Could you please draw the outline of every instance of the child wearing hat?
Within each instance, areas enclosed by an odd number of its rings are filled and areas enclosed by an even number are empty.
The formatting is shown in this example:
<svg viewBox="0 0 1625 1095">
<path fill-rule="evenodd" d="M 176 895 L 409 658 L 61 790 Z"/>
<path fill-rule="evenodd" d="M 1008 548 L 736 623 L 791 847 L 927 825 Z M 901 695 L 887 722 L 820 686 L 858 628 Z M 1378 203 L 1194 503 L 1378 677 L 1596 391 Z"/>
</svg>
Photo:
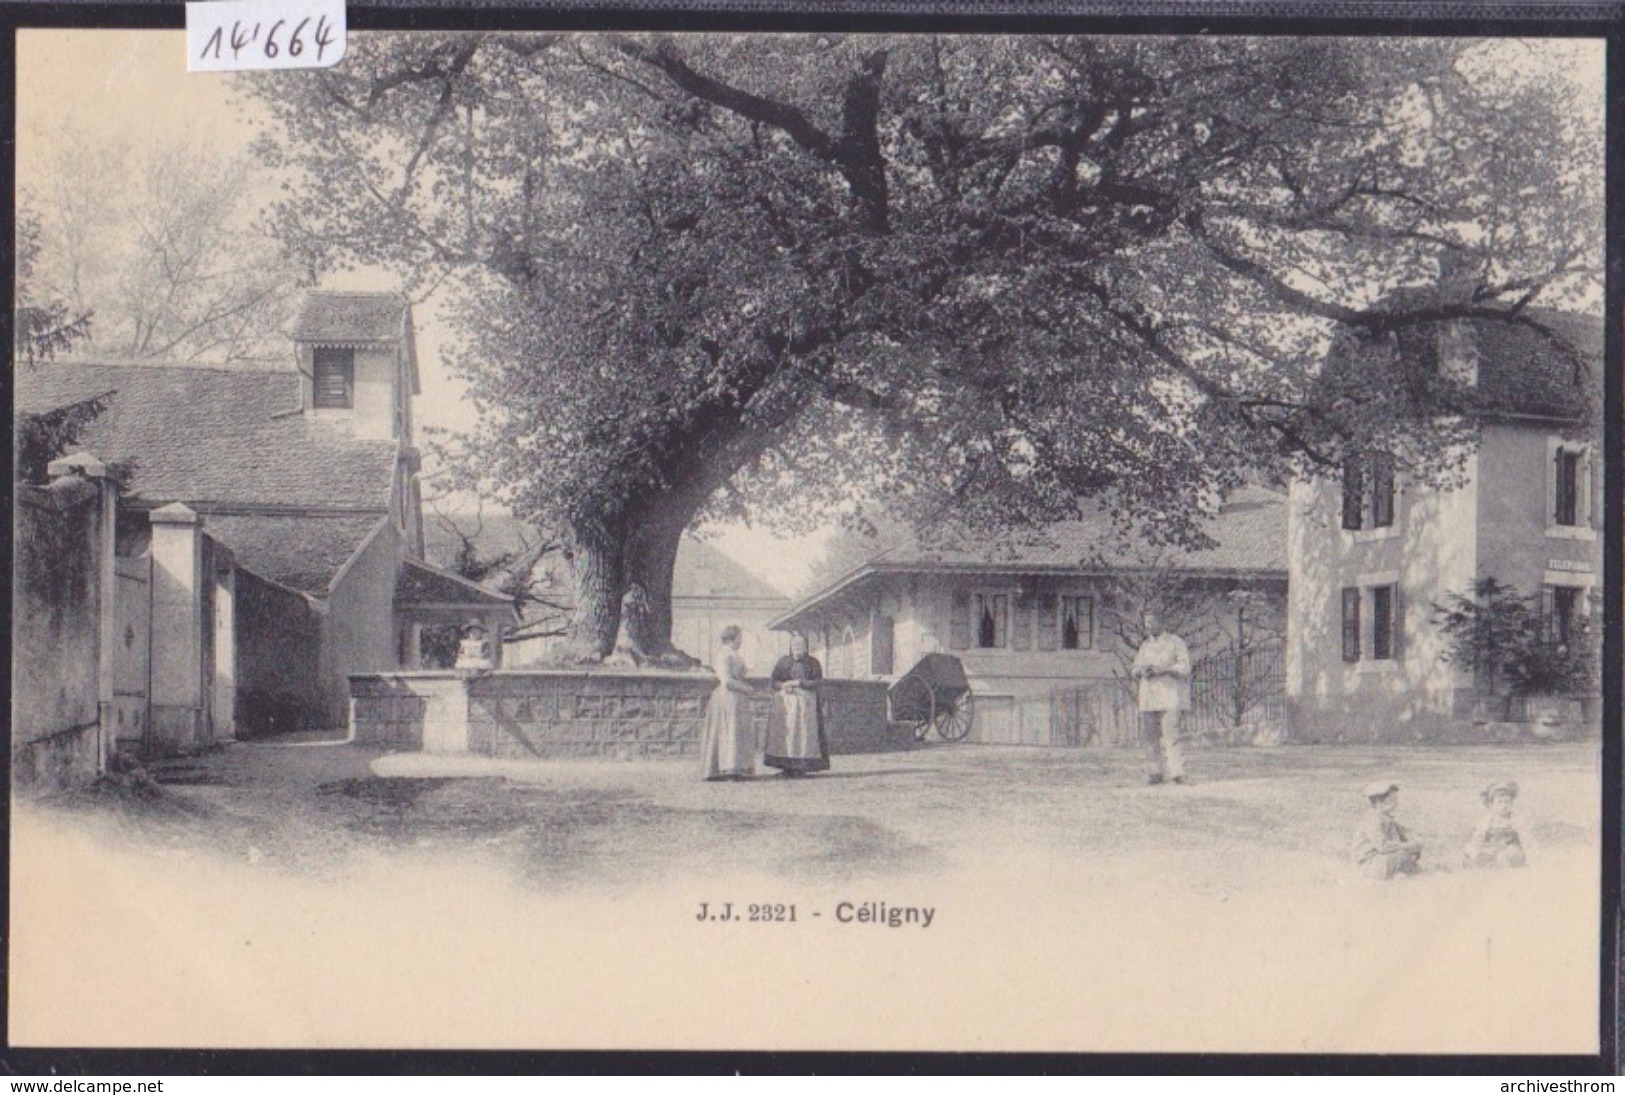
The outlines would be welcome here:
<svg viewBox="0 0 1625 1095">
<path fill-rule="evenodd" d="M 1515 781 L 1502 779 L 1492 782 L 1481 791 L 1480 797 L 1486 808 L 1485 816 L 1464 846 L 1464 858 L 1467 866 L 1483 868 L 1523 867 L 1527 860 L 1525 845 L 1518 825 L 1512 815 L 1519 788 Z"/>
<path fill-rule="evenodd" d="M 486 630 L 478 621 L 467 624 L 463 629 L 454 668 L 472 670 L 490 670 L 493 666 L 486 640 Z"/>
<path fill-rule="evenodd" d="M 1418 874 L 1421 847 L 1394 818 L 1398 801 L 1398 785 L 1388 781 L 1379 781 L 1367 785 L 1363 792 L 1371 807 L 1354 834 L 1353 856 L 1362 873 L 1370 877 L 1385 880 L 1401 875 Z"/>
</svg>

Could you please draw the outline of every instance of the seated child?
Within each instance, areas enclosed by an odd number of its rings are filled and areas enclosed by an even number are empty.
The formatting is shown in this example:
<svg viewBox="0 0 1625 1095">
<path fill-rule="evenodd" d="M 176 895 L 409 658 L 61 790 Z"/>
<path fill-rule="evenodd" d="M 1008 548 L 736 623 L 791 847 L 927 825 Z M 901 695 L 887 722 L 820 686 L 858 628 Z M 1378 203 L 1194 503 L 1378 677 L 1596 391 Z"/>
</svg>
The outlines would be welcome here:
<svg viewBox="0 0 1625 1095">
<path fill-rule="evenodd" d="M 1527 856 L 1523 838 L 1512 816 L 1519 786 L 1512 780 L 1498 780 L 1485 787 L 1479 796 L 1486 807 L 1486 814 L 1464 847 L 1464 858 L 1467 866 L 1492 868 L 1525 866 Z"/>
<path fill-rule="evenodd" d="M 1366 786 L 1364 793 L 1370 805 L 1370 810 L 1357 829 L 1353 842 L 1353 856 L 1361 871 L 1369 877 L 1386 880 L 1399 875 L 1413 875 L 1418 873 L 1421 847 L 1394 818 L 1398 800 L 1398 785 L 1381 780 Z"/>
</svg>

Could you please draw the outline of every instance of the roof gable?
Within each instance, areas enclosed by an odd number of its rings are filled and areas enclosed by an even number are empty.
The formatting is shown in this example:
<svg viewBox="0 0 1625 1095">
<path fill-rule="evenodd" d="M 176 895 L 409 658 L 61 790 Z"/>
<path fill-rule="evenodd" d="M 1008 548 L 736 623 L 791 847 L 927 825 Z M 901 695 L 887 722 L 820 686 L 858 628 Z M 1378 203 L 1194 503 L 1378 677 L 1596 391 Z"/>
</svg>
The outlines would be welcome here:
<svg viewBox="0 0 1625 1095">
<path fill-rule="evenodd" d="M 238 565 L 288 588 L 317 596 L 324 595 L 339 572 L 386 518 L 373 515 L 318 516 L 206 515 L 203 528 L 212 537 L 230 548 Z"/>
<path fill-rule="evenodd" d="M 472 609 L 504 606 L 513 609 L 512 598 L 485 588 L 456 574 L 421 560 L 404 559 L 398 573 L 393 600 L 397 608 L 432 606 L 466 606 Z"/>
<path fill-rule="evenodd" d="M 399 342 L 407 330 L 408 301 L 401 294 L 389 292 L 308 291 L 303 297 L 290 329 L 290 337 L 296 341 L 316 343 Z"/>
</svg>

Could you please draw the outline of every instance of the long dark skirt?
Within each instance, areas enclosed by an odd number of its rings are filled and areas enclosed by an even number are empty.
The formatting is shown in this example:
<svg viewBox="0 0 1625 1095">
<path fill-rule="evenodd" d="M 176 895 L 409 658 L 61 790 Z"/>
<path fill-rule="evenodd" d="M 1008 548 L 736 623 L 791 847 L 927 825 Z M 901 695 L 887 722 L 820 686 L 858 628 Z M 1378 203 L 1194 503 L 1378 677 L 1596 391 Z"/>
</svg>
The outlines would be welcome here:
<svg viewBox="0 0 1625 1095">
<path fill-rule="evenodd" d="M 792 775 L 798 775 L 829 770 L 830 765 L 827 740 L 823 730 L 816 692 L 799 689 L 786 689 L 775 694 L 769 720 L 764 751 L 764 764 Z"/>
</svg>

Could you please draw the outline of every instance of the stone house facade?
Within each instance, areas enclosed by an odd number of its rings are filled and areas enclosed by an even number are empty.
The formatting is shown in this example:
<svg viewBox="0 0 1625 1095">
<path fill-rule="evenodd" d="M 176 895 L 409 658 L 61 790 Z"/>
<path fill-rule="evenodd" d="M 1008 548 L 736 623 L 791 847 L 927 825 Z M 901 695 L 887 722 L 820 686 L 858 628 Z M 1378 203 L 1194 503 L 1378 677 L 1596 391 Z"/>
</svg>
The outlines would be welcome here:
<svg viewBox="0 0 1625 1095">
<path fill-rule="evenodd" d="M 1289 512 L 1289 590 L 1287 680 L 1294 735 L 1302 740 L 1399 740 L 1471 733 L 1472 726 L 1505 718 L 1505 698 L 1489 695 L 1482 673 L 1447 660 L 1447 643 L 1434 618 L 1450 594 L 1469 594 L 1476 581 L 1491 577 L 1529 596 L 1539 591 L 1550 628 L 1561 637 L 1584 623 L 1600 589 L 1603 484 L 1596 415 L 1602 362 L 1602 322 L 1579 314 L 1537 313 L 1550 336 L 1528 326 L 1492 320 L 1458 321 L 1435 329 L 1423 350 L 1437 355 L 1438 367 L 1471 380 L 1485 409 L 1484 424 L 1458 487 L 1434 490 L 1409 481 L 1400 460 L 1384 453 L 1350 459 L 1341 476 L 1293 484 Z"/>
</svg>

